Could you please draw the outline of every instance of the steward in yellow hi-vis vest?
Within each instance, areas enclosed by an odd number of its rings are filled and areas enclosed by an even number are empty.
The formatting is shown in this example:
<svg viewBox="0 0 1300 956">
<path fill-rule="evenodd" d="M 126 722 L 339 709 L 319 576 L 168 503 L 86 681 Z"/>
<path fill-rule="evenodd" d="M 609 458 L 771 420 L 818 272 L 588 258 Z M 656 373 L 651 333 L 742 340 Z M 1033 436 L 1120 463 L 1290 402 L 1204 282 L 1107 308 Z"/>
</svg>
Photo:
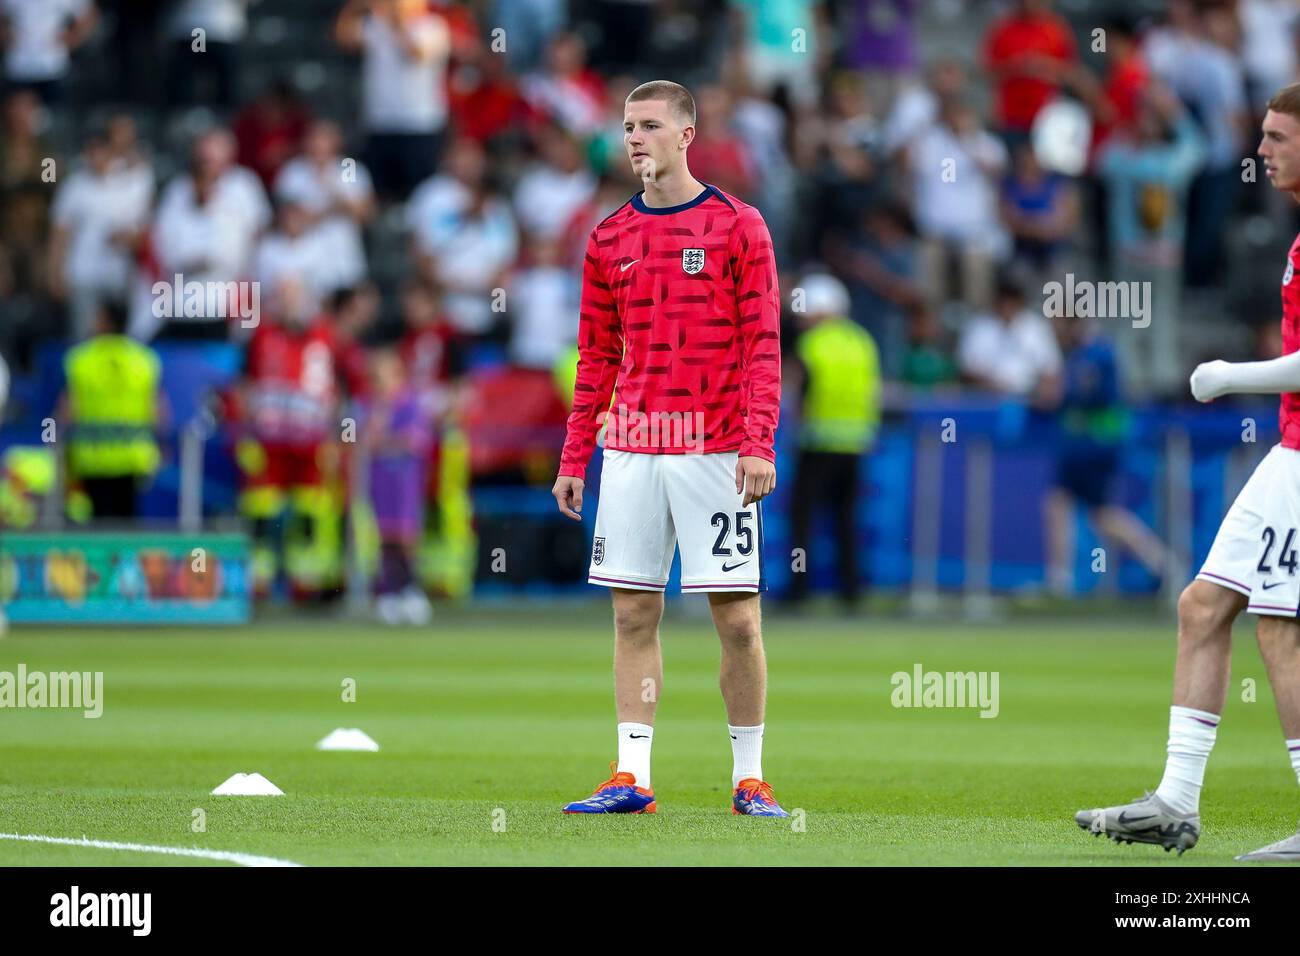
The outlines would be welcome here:
<svg viewBox="0 0 1300 956">
<path fill-rule="evenodd" d="M 62 424 L 67 433 L 69 478 L 80 484 L 92 503 L 94 518 L 133 518 L 136 512 L 136 494 L 140 483 L 157 472 L 161 454 L 154 434 L 159 423 L 160 362 L 153 349 L 125 336 L 126 312 L 118 306 L 105 306 L 100 316 L 99 334 L 68 351 L 64 361 L 67 386 Z"/>
<path fill-rule="evenodd" d="M 800 451 L 794 482 L 791 521 L 793 545 L 805 555 L 820 555 L 825 549 L 814 548 L 811 539 L 814 513 L 824 504 L 831 510 L 835 529 L 839 594 L 846 606 L 856 604 L 860 591 L 855 524 L 859 494 L 860 461 L 874 440 L 880 419 L 880 371 L 877 345 L 868 332 L 848 318 L 849 298 L 844 285 L 830 275 L 809 275 L 799 286 L 804 308 L 795 314 L 803 327 L 794 350 L 802 375 L 802 410 L 798 434 Z M 793 575 L 789 599 L 796 602 L 806 598 L 814 565 L 808 561 L 803 571 Z"/>
</svg>

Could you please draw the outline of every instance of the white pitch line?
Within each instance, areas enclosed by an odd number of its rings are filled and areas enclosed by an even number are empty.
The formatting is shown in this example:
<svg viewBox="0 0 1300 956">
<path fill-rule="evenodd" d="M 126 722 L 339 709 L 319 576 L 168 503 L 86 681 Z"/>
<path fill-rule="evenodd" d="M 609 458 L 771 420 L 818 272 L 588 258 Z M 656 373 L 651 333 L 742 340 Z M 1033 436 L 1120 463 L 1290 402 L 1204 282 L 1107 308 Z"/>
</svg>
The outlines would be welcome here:
<svg viewBox="0 0 1300 956">
<path fill-rule="evenodd" d="M 249 867 L 301 867 L 299 863 L 270 857 L 227 851 L 147 845 L 143 844 L 55 837 L 31 834 L 10 834 L 0 833 L 0 839 L 39 843 L 86 847 L 100 849 L 150 853 L 216 860 Z"/>
</svg>

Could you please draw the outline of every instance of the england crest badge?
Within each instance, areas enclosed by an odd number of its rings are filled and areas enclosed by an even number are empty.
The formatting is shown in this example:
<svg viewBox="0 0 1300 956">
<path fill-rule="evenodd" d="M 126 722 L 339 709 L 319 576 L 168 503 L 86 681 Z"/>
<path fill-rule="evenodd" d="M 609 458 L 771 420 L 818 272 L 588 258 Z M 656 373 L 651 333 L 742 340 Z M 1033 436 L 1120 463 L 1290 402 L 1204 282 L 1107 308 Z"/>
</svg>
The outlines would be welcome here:
<svg viewBox="0 0 1300 956">
<path fill-rule="evenodd" d="M 604 537 L 594 537 L 594 544 L 592 561 L 594 565 L 598 565 L 602 564 L 605 553 L 605 541 Z"/>
<path fill-rule="evenodd" d="M 691 275 L 698 274 L 704 268 L 705 262 L 705 250 L 701 248 L 687 248 L 682 250 L 682 267 L 685 273 Z"/>
</svg>

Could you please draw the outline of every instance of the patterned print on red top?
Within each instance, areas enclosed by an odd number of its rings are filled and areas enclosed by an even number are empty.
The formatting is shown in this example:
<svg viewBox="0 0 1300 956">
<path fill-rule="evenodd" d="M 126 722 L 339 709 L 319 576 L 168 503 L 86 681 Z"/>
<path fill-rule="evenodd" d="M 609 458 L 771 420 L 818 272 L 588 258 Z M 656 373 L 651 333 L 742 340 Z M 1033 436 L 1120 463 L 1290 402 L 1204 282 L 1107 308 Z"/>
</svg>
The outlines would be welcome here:
<svg viewBox="0 0 1300 956">
<path fill-rule="evenodd" d="M 1295 279 L 1297 257 L 1300 256 L 1300 236 L 1299 234 L 1288 252 L 1287 263 L 1282 280 L 1281 291 L 1283 310 L 1281 329 L 1283 346 L 1282 354 L 1286 355 L 1300 350 L 1300 282 Z M 1293 449 L 1300 449 L 1300 393 L 1282 393 L 1280 404 L 1279 422 L 1282 446 Z"/>
<path fill-rule="evenodd" d="M 605 447 L 635 452 L 676 454 L 732 451 L 773 461 L 780 393 L 779 292 L 773 246 L 766 224 L 756 209 L 709 185 L 696 199 L 676 207 L 646 208 L 639 193 L 591 231 L 585 256 L 579 332 L 579 366 L 559 474 L 583 478 L 601 423 L 607 423 Z"/>
</svg>

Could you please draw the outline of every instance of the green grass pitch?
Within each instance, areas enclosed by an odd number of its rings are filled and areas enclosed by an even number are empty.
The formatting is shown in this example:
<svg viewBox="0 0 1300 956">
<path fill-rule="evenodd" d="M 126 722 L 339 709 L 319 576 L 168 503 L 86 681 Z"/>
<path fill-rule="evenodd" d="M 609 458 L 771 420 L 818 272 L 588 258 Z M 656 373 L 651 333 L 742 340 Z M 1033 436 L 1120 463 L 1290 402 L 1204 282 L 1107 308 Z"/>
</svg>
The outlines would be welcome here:
<svg viewBox="0 0 1300 956">
<path fill-rule="evenodd" d="M 660 811 L 654 816 L 565 816 L 557 808 L 592 791 L 615 753 L 608 608 L 594 604 L 537 610 L 451 609 L 423 634 L 291 617 L 233 631 L 17 630 L 0 643 L 0 669 L 104 671 L 106 709 L 97 721 L 66 710 L 0 710 L 0 832 L 257 853 L 307 865 L 566 864 L 981 864 L 1191 866 L 1222 863 L 1292 831 L 1300 801 L 1248 620 L 1238 627 L 1232 689 L 1205 787 L 1202 843 L 1180 859 L 1155 847 L 1114 845 L 1078 830 L 1070 819 L 1077 808 L 1126 800 L 1155 785 L 1163 766 L 1174 630 L 1165 617 L 1038 616 L 985 625 L 769 616 L 765 626 L 770 678 L 764 770 L 785 808 L 804 810 L 802 833 L 784 821 L 730 815 L 730 753 L 717 681 L 718 646 L 707 621 L 670 613 L 663 626 L 666 681 L 656 723 L 654 780 Z M 973 709 L 895 709 L 890 676 L 919 662 L 928 670 L 998 671 L 1001 713 L 985 720 Z M 0 840 L 0 865 L 203 865 L 209 861 Z M 209 790 L 238 771 L 259 771 L 285 791 L 283 798 L 212 797 Z M 335 727 L 360 727 L 381 744 L 380 753 L 318 753 L 313 744 Z M 356 702 L 341 700 L 344 678 L 356 680 Z M 1242 701 L 1243 678 L 1257 682 L 1257 700 Z M 206 832 L 191 829 L 196 807 L 206 813 Z"/>
</svg>

